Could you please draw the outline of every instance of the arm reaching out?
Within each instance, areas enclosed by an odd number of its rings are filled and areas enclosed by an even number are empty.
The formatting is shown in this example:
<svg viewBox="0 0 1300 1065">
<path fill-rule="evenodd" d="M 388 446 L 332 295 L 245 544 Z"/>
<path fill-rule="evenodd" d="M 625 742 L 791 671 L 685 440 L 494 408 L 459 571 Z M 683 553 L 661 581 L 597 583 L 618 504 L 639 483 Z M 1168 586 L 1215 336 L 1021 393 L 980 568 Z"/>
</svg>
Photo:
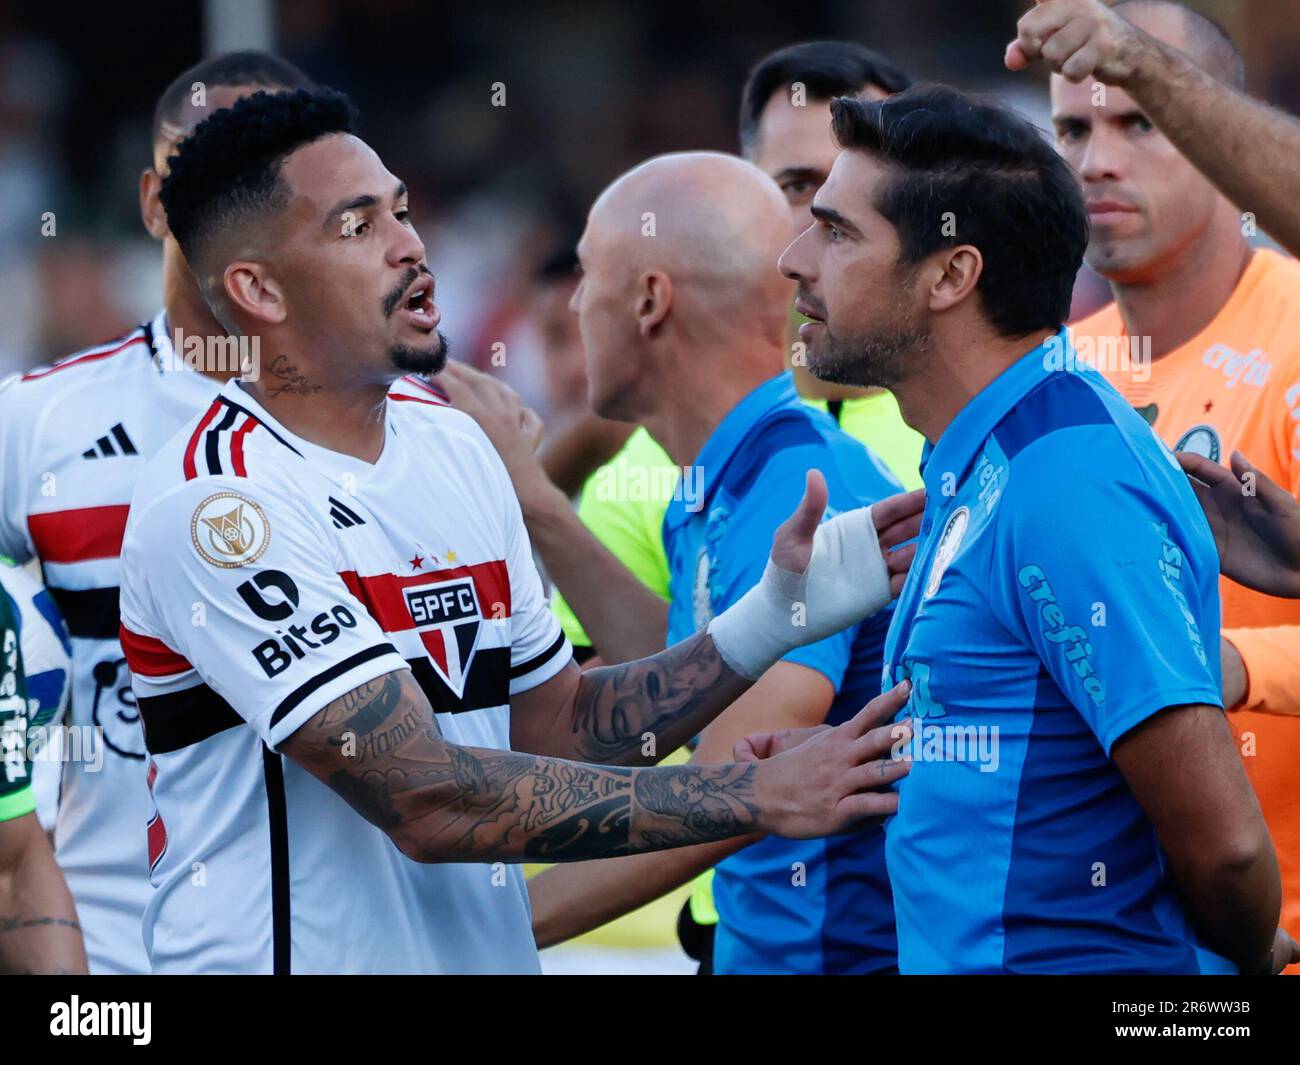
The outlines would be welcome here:
<svg viewBox="0 0 1300 1065">
<path fill-rule="evenodd" d="M 1187 474 L 1210 523 L 1218 548 L 1222 573 L 1238 583 L 1272 596 L 1300 598 L 1300 503 L 1255 467 L 1238 451 L 1231 456 L 1231 470 L 1201 456 L 1182 451 L 1177 457 Z"/>
<path fill-rule="evenodd" d="M 805 494 L 794 513 L 776 532 L 768 565 L 759 582 L 711 622 L 707 629 L 649 658 L 580 672 L 572 666 L 541 685 L 512 699 L 512 746 L 520 750 L 620 764 L 653 764 L 660 756 L 643 753 L 647 733 L 655 737 L 654 751 L 669 752 L 700 732 L 760 676 L 793 648 L 818 642 L 878 611 L 900 590 L 916 546 L 908 542 L 919 530 L 925 495 L 919 490 L 820 521 L 828 491 L 821 473 L 809 471 Z"/>
<path fill-rule="evenodd" d="M 658 850 L 723 839 L 759 831 L 804 838 L 845 831 L 868 819 L 889 815 L 897 802 L 893 793 L 876 791 L 906 774 L 909 765 L 888 755 L 896 725 L 885 744 L 867 711 L 797 749 L 763 763 L 633 769 L 591 765 L 505 751 L 465 747 L 445 742 L 427 699 L 408 671 L 399 669 L 358 687 L 319 711 L 282 744 L 284 753 L 342 796 L 362 816 L 386 832 L 404 854 L 416 861 L 570 861 Z"/>
<path fill-rule="evenodd" d="M 1017 37 L 1007 47 L 1004 64 L 1015 72 L 1038 60 L 1076 84 L 1090 78 L 1125 90 L 1174 146 L 1242 210 L 1253 212 L 1260 226 L 1293 253 L 1300 256 L 1300 171 L 1294 163 L 1300 156 L 1300 121 L 1238 91 L 1197 66 L 1188 56 L 1143 32 L 1098 0 L 1040 0 L 1017 24 Z"/>
</svg>

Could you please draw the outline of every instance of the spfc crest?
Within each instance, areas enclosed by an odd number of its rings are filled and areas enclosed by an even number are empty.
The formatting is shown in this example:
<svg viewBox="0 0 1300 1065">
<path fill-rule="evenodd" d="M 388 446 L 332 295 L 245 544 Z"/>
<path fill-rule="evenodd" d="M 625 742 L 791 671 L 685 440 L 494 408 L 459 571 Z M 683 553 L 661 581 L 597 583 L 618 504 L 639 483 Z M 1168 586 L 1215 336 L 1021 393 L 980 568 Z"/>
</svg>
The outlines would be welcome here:
<svg viewBox="0 0 1300 1065">
<path fill-rule="evenodd" d="M 478 642 L 482 616 L 473 579 L 468 576 L 442 582 L 407 588 L 403 594 L 415 626 L 436 670 L 458 698 L 462 698 Z"/>
</svg>

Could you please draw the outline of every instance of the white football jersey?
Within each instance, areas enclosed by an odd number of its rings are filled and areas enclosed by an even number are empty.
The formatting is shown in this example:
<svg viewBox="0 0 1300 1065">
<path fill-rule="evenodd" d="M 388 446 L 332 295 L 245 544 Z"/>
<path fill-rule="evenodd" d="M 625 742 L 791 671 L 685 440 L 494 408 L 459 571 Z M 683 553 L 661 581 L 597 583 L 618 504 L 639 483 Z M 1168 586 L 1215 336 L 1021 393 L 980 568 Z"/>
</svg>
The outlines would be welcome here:
<svg viewBox="0 0 1300 1065">
<path fill-rule="evenodd" d="M 39 557 L 46 582 L 71 635 L 72 693 L 67 720 L 85 740 L 77 760 L 36 762 L 33 773 L 38 790 L 49 785 L 46 774 L 61 775 L 55 837 L 57 858 L 74 897 L 92 973 L 136 973 L 149 971 L 141 935 L 141 918 L 150 894 L 144 828 L 149 813 L 145 750 L 126 662 L 118 641 L 119 552 L 133 488 L 148 457 L 214 399 L 221 383 L 185 367 L 172 353 L 166 316 L 162 314 L 125 336 L 6 382 L 0 389 L 0 552 L 21 561 Z"/>
<path fill-rule="evenodd" d="M 149 836 L 154 894 L 145 916 L 145 941 L 155 972 L 310 973 L 462 973 L 539 971 L 526 889 L 517 864 L 417 864 L 317 778 L 277 752 L 282 743 L 327 704 L 374 677 L 408 667 L 427 695 L 444 736 L 453 744 L 509 749 L 510 697 L 554 677 L 571 659 L 571 649 L 547 607 L 516 497 L 500 459 L 475 422 L 414 381 L 389 395 L 383 453 L 374 465 L 318 446 L 291 434 L 235 381 L 146 466 L 133 500 L 123 548 L 122 639 L 131 667 L 151 763 L 150 779 L 155 808 Z"/>
</svg>

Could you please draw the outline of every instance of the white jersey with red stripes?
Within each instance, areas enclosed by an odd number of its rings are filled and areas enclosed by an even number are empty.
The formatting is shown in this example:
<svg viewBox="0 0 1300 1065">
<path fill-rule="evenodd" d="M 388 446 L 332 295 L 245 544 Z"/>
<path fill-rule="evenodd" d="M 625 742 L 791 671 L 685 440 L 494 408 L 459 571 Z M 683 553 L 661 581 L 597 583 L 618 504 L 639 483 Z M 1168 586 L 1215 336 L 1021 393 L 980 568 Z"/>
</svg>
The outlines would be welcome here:
<svg viewBox="0 0 1300 1065">
<path fill-rule="evenodd" d="M 149 894 L 144 825 L 149 812 L 144 745 L 128 670 L 118 639 L 119 553 L 132 490 L 149 456 L 217 395 L 221 383 L 189 369 L 172 355 L 166 316 L 162 314 L 123 337 L 7 381 L 0 389 L 0 552 L 21 561 L 39 557 L 46 582 L 66 621 L 72 638 L 72 693 L 68 720 L 83 741 L 79 760 L 35 762 L 37 782 L 47 774 L 61 775 L 55 839 L 58 860 L 75 899 L 92 973 L 148 972 L 140 924 Z"/>
<path fill-rule="evenodd" d="M 502 462 L 477 425 L 419 382 L 409 381 L 386 404 L 384 448 L 374 465 L 318 446 L 287 431 L 236 381 L 147 465 L 134 497 L 123 550 L 122 639 L 131 668 L 152 767 L 151 898 L 145 916 L 145 941 L 155 972 L 412 972 L 457 973 L 538 971 L 526 887 L 516 864 L 416 864 L 326 785 L 277 752 L 292 732 L 343 694 L 386 672 L 409 668 L 429 698 L 444 736 L 453 744 L 508 749 L 511 696 L 553 678 L 571 659 L 571 649 L 546 604 L 517 501 Z M 415 718 L 366 733 L 358 742 L 396 746 Z"/>
</svg>

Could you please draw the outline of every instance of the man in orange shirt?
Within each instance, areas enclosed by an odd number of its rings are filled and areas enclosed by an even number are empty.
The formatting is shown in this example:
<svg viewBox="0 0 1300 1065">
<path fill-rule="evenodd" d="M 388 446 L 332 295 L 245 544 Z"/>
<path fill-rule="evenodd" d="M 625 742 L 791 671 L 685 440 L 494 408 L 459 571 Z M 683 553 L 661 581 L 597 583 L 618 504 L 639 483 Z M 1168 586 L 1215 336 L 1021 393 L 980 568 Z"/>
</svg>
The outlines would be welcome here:
<svg viewBox="0 0 1300 1065">
<path fill-rule="evenodd" d="M 1251 221 L 1182 155 L 1146 114 L 1146 101 L 1171 92 L 1170 81 L 1191 66 L 1239 89 L 1245 84 L 1241 55 L 1218 25 L 1170 0 L 1127 0 L 1109 9 L 1094 0 L 1048 0 L 1025 16 L 1007 56 L 1013 70 L 1041 57 L 1064 74 L 1052 77 L 1053 119 L 1061 151 L 1079 173 L 1093 228 L 1087 261 L 1111 282 L 1116 302 L 1073 327 L 1079 355 L 1097 365 L 1171 446 L 1223 464 L 1238 449 L 1293 496 L 1300 494 L 1300 265 L 1270 250 L 1252 250 L 1245 237 Z M 1276 599 L 1225 578 L 1222 583 L 1224 695 L 1247 769 L 1273 834 L 1284 879 L 1283 925 L 1294 935 L 1300 932 L 1300 812 L 1295 783 L 1300 756 L 1300 601 Z"/>
</svg>

